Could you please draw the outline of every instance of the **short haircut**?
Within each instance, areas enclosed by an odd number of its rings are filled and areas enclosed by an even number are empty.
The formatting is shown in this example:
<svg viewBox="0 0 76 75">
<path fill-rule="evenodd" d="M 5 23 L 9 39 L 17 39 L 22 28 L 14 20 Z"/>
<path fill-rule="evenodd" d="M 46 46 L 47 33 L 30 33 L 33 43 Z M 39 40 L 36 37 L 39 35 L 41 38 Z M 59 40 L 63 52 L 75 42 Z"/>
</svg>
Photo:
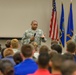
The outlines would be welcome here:
<svg viewBox="0 0 76 75">
<path fill-rule="evenodd" d="M 58 52 L 54 50 L 53 50 L 49 53 L 50 56 L 50 60 L 54 55 L 58 54 Z"/>
<path fill-rule="evenodd" d="M 31 25 L 35 22 L 39 23 L 35 20 L 34 19 L 31 23 Z"/>
<path fill-rule="evenodd" d="M 63 61 L 62 55 L 58 54 L 55 54 L 51 59 L 52 64 L 52 68 L 55 70 L 60 70 L 60 67 Z"/>
<path fill-rule="evenodd" d="M 74 60 L 74 56 L 70 53 L 65 53 L 61 56 L 63 56 L 63 59 L 64 61 L 69 60 Z"/>
<path fill-rule="evenodd" d="M 49 54 L 47 53 L 41 53 L 38 58 L 38 63 L 40 67 L 44 68 L 48 65 L 50 58 L 49 59 Z"/>
<path fill-rule="evenodd" d="M 19 42 L 17 39 L 12 39 L 11 42 L 12 48 L 18 48 Z"/>
<path fill-rule="evenodd" d="M 51 49 L 54 50 L 55 50 L 59 53 L 61 54 L 62 52 L 62 47 L 58 44 L 53 44 L 52 46 L 51 44 Z"/>
<path fill-rule="evenodd" d="M 49 48 L 45 45 L 42 45 L 39 50 L 39 53 L 48 53 L 49 52 Z"/>
<path fill-rule="evenodd" d="M 31 57 L 32 56 L 33 48 L 30 44 L 26 44 L 22 46 L 21 49 L 21 53 L 22 53 L 24 57 Z"/>
<path fill-rule="evenodd" d="M 13 57 L 14 60 L 16 64 L 20 64 L 18 63 L 22 62 L 22 58 L 20 54 L 20 52 L 16 52 Z"/>
<path fill-rule="evenodd" d="M 58 41 L 56 40 L 52 40 L 51 43 L 51 45 L 56 44 L 58 44 Z"/>
<path fill-rule="evenodd" d="M 11 44 L 11 40 L 7 40 L 5 44 L 6 48 L 10 48 Z"/>
<path fill-rule="evenodd" d="M 61 71 L 62 75 L 72 75 L 76 70 L 76 63 L 74 61 L 68 60 L 64 62 L 63 62 L 61 66 Z"/>
<path fill-rule="evenodd" d="M 30 45 L 32 45 L 34 47 L 35 51 L 37 51 L 38 45 L 36 42 L 31 42 Z"/>
<path fill-rule="evenodd" d="M 68 41 L 67 44 L 67 51 L 71 53 L 74 53 L 76 48 L 76 44 L 72 41 Z"/>
<path fill-rule="evenodd" d="M 8 60 L 0 60 L 0 70 L 4 75 L 5 70 L 6 72 L 7 67 L 12 67 L 13 69 L 13 64 Z M 14 72 L 14 71 L 13 70 L 13 72 Z"/>
<path fill-rule="evenodd" d="M 4 57 L 11 55 L 15 54 L 14 53 L 12 49 L 10 48 L 6 48 L 3 53 Z"/>
</svg>

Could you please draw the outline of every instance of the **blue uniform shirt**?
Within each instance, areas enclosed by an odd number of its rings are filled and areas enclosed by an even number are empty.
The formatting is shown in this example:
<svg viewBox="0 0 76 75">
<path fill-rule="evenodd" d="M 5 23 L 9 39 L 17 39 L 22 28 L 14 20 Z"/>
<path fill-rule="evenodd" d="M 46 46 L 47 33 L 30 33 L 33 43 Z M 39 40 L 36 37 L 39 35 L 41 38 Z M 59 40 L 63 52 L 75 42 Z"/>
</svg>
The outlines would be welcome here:
<svg viewBox="0 0 76 75">
<path fill-rule="evenodd" d="M 38 66 L 34 60 L 29 58 L 30 59 L 26 59 L 22 62 L 14 67 L 15 73 L 15 75 L 25 75 L 34 73 L 38 68 Z"/>
</svg>

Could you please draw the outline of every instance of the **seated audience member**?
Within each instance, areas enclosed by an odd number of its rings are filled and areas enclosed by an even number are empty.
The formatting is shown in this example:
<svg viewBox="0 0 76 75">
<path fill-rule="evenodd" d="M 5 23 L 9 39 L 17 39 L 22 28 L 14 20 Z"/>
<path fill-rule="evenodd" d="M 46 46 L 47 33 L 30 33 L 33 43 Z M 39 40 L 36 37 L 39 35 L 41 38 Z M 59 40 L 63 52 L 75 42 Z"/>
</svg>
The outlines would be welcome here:
<svg viewBox="0 0 76 75">
<path fill-rule="evenodd" d="M 54 55 L 58 54 L 58 52 L 54 50 L 51 50 L 49 54 L 50 56 L 51 59 Z"/>
<path fill-rule="evenodd" d="M 14 75 L 14 71 L 13 64 L 8 60 L 0 60 L 0 75 Z"/>
<path fill-rule="evenodd" d="M 49 65 L 51 68 L 51 73 L 54 75 L 61 75 L 60 68 L 61 65 L 63 61 L 62 57 L 63 56 L 59 54 L 55 54 L 50 60 Z"/>
<path fill-rule="evenodd" d="M 64 61 L 69 60 L 73 60 L 74 62 L 74 58 L 72 54 L 70 53 L 65 53 L 61 56 L 63 56 L 63 59 Z"/>
<path fill-rule="evenodd" d="M 54 50 L 56 50 L 60 55 L 62 52 L 62 47 L 58 44 L 53 44 L 52 46 L 51 44 L 51 49 Z"/>
<path fill-rule="evenodd" d="M 38 52 L 38 44 L 36 42 L 32 42 L 31 45 L 33 45 L 36 52 L 37 50 Z"/>
<path fill-rule="evenodd" d="M 52 40 L 51 43 L 51 45 L 56 44 L 58 44 L 58 41 L 56 40 Z"/>
<path fill-rule="evenodd" d="M 49 49 L 46 45 L 42 45 L 39 50 L 39 52 L 35 53 L 34 54 L 35 58 L 36 56 L 36 63 L 39 55 L 39 54 L 44 53 L 49 53 L 50 50 Z"/>
<path fill-rule="evenodd" d="M 1 49 L 1 54 L 2 58 L 4 58 L 3 53 L 6 48 L 11 48 L 11 40 L 7 40 L 5 44 L 6 47 Z"/>
<path fill-rule="evenodd" d="M 73 61 L 68 60 L 64 62 L 63 62 L 61 66 L 61 71 L 62 75 L 76 75 L 76 63 Z"/>
<path fill-rule="evenodd" d="M 20 54 L 20 52 L 16 52 L 13 56 L 14 62 L 15 60 L 16 65 L 22 62 L 22 58 Z"/>
<path fill-rule="evenodd" d="M 19 41 L 16 39 L 12 39 L 11 42 L 11 46 L 14 52 L 14 53 L 19 52 Z"/>
<path fill-rule="evenodd" d="M 11 62 L 15 67 L 15 63 L 13 59 L 14 52 L 13 51 L 11 48 L 6 48 L 3 53 L 4 57 L 2 60 L 7 60 L 11 61 Z"/>
<path fill-rule="evenodd" d="M 39 67 L 37 71 L 33 74 L 28 74 L 31 75 L 51 75 L 49 71 L 48 70 L 48 66 L 50 58 L 49 59 L 49 54 L 47 53 L 41 53 L 38 58 L 38 63 Z"/>
<path fill-rule="evenodd" d="M 39 50 L 39 54 L 44 53 L 49 53 L 50 50 L 49 49 L 46 45 L 42 45 Z"/>
<path fill-rule="evenodd" d="M 76 61 L 76 54 L 75 56 L 76 44 L 72 41 L 68 41 L 67 44 L 67 52 L 72 54 L 74 58 L 74 61 Z"/>
<path fill-rule="evenodd" d="M 15 75 L 25 75 L 33 73 L 38 69 L 38 67 L 36 63 L 32 58 L 33 54 L 33 47 L 31 45 L 27 44 L 26 44 L 22 46 L 21 49 L 21 56 L 23 60 L 22 62 L 14 67 L 15 71 Z"/>
<path fill-rule="evenodd" d="M 49 53 L 50 59 L 51 61 L 51 59 L 54 55 L 58 54 L 57 51 L 54 50 Z M 51 74 L 51 69 L 52 71 L 51 66 L 50 62 L 49 61 L 49 65 L 48 69 Z"/>
<path fill-rule="evenodd" d="M 6 48 L 11 48 L 11 40 L 7 40 L 5 44 Z"/>
<path fill-rule="evenodd" d="M 36 62 L 37 61 L 39 54 L 38 48 L 38 44 L 36 42 L 32 42 L 31 44 L 34 48 L 34 54 L 33 58 Z"/>
</svg>

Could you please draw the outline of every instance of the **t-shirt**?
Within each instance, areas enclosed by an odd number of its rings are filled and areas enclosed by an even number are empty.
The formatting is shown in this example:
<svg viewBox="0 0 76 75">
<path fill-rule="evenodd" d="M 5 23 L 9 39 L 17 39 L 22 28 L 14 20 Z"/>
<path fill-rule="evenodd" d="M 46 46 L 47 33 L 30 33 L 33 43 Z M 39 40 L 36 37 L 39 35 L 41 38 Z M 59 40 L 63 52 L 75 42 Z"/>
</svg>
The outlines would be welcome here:
<svg viewBox="0 0 76 75">
<path fill-rule="evenodd" d="M 38 68 L 38 66 L 34 60 L 30 58 L 29 58 L 27 59 L 26 59 L 22 62 L 16 66 L 14 67 L 15 73 L 14 75 L 26 75 L 31 73 L 31 74 L 35 72 Z"/>
<path fill-rule="evenodd" d="M 49 74 L 51 73 L 46 69 L 39 69 L 33 74 L 27 74 L 30 75 L 51 75 L 53 74 Z"/>
</svg>

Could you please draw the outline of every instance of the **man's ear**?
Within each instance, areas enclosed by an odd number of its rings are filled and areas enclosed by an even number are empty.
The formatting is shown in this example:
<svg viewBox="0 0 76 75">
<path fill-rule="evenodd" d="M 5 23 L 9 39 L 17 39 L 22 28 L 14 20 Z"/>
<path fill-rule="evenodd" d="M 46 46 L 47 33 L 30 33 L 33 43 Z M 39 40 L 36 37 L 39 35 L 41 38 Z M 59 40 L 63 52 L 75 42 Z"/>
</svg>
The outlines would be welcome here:
<svg viewBox="0 0 76 75">
<path fill-rule="evenodd" d="M 12 45 L 9 46 L 12 48 Z"/>
<path fill-rule="evenodd" d="M 32 52 L 32 56 L 34 56 L 35 50 L 35 48 Z"/>
<path fill-rule="evenodd" d="M 20 53 L 20 55 L 24 61 L 24 57 L 22 53 Z"/>
<path fill-rule="evenodd" d="M 52 61 L 50 59 L 49 64 L 49 66 L 52 67 Z"/>
<path fill-rule="evenodd" d="M 20 44 L 18 42 L 18 48 L 20 48 Z"/>
</svg>

